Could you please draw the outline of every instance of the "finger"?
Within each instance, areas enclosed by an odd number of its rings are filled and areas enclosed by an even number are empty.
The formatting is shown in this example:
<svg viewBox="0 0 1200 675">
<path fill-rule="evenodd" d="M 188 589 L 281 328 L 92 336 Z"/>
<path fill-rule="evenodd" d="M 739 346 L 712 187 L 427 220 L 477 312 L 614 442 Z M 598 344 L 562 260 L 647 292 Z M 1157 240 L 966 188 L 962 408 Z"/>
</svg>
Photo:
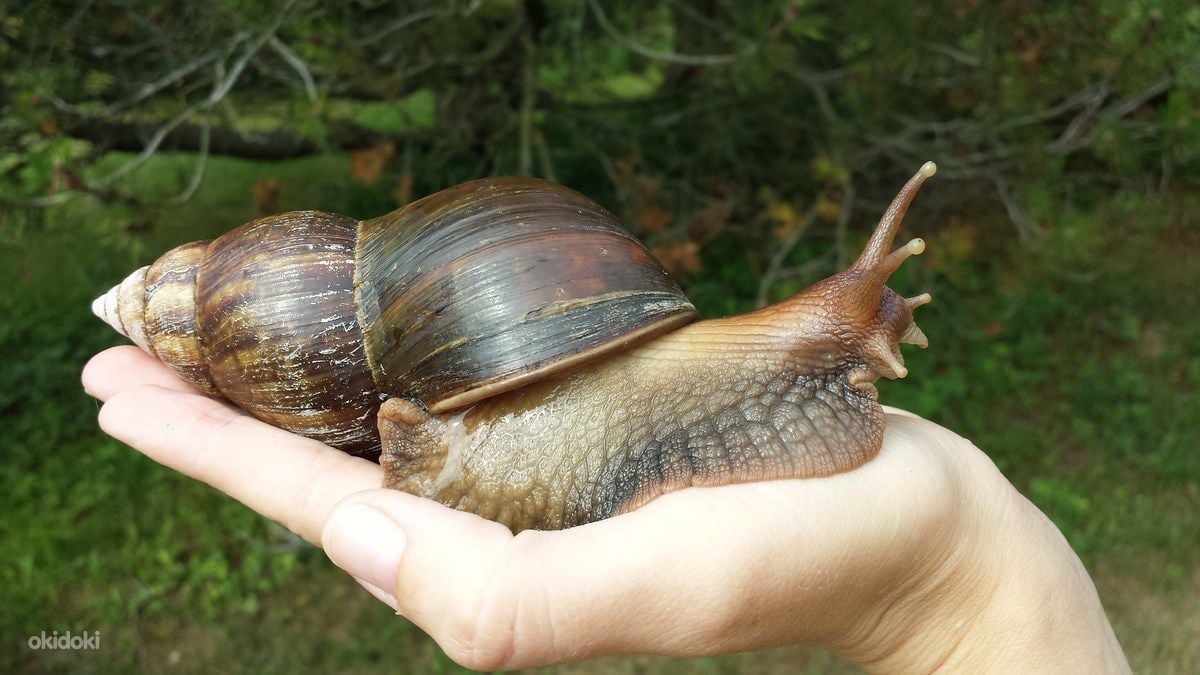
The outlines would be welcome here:
<svg viewBox="0 0 1200 675">
<path fill-rule="evenodd" d="M 654 653 L 687 656 L 761 648 L 790 642 L 798 635 L 817 636 L 807 620 L 833 632 L 847 623 L 836 613 L 793 618 L 778 600 L 794 576 L 818 587 L 828 575 L 829 564 L 814 562 L 804 543 L 820 541 L 818 536 L 789 537 L 787 522 L 745 509 L 748 494 L 762 485 L 678 492 L 627 515 L 561 532 L 527 532 L 515 537 L 500 525 L 402 493 L 381 490 L 357 494 L 332 514 L 322 542 L 333 562 L 377 588 L 394 588 L 395 609 L 431 635 L 455 662 L 479 670 L 531 667 L 616 653 Z M 826 597 L 836 594 L 831 585 L 809 594 Z M 367 504 L 378 513 L 375 518 L 362 518 Z M 837 517 L 830 508 L 821 521 Z M 391 549 L 394 542 L 402 542 L 399 554 Z"/>
<path fill-rule="evenodd" d="M 457 511 L 428 500 L 397 491 L 380 490 L 356 494 L 333 510 L 325 526 L 321 544 L 333 562 L 386 602 L 430 634 L 457 663 L 479 670 L 491 670 L 507 665 L 504 655 L 510 652 L 505 635 L 512 622 L 496 613 L 505 603 L 488 599 L 498 595 L 486 587 L 499 565 L 511 555 L 514 537 L 505 527 L 469 513 Z M 508 597 L 512 583 L 505 583 L 506 590 L 499 594 Z"/>
<path fill-rule="evenodd" d="M 312 543 L 318 540 L 323 522 L 334 505 L 355 492 L 378 487 L 382 482 L 381 468 L 373 462 L 347 454 L 320 443 L 265 424 L 232 407 L 201 395 L 188 393 L 151 384 L 144 384 L 121 390 L 111 396 L 100 411 L 100 424 L 104 431 L 135 448 L 160 463 L 206 483 L 240 501 L 261 514 L 279 522 Z"/>
<path fill-rule="evenodd" d="M 762 547 L 765 532 L 742 518 L 703 519 L 722 503 L 741 514 L 735 493 L 714 504 L 705 499 L 661 499 L 627 515 L 560 532 L 527 532 L 515 536 L 498 524 L 402 493 L 382 490 L 356 494 L 332 513 L 321 543 L 336 564 L 375 588 L 392 589 L 396 610 L 430 634 L 456 663 L 482 671 L 539 666 L 615 653 L 662 653 L 682 656 L 757 648 L 780 643 L 776 625 L 757 633 L 739 628 L 762 621 L 758 613 L 775 611 L 769 603 L 759 602 L 758 593 L 779 593 L 778 567 L 792 573 L 789 556 L 772 546 Z"/>
<path fill-rule="evenodd" d="M 900 408 L 886 405 L 882 405 L 885 415 L 908 418 L 923 419 L 914 413 Z"/>
<path fill-rule="evenodd" d="M 145 384 L 153 384 L 183 392 L 198 393 L 194 387 L 180 378 L 164 364 L 139 348 L 131 345 L 123 345 L 108 349 L 92 357 L 83 369 L 81 377 L 85 392 L 104 401 L 120 390 Z"/>
<path fill-rule="evenodd" d="M 759 648 L 805 640 L 831 645 L 844 644 L 869 605 L 881 603 L 914 572 L 914 555 L 936 565 L 943 546 L 956 536 L 940 500 L 928 498 L 952 490 L 938 462 L 921 462 L 921 436 L 936 426 L 922 420 L 899 417 L 879 458 L 854 472 L 820 479 L 773 481 L 712 488 L 695 488 L 668 494 L 631 513 L 561 532 L 524 532 L 515 537 L 498 524 L 396 491 L 377 490 L 356 494 L 333 510 L 321 542 L 334 563 L 367 583 L 393 592 L 397 610 L 432 635 L 455 661 L 478 670 L 535 666 L 613 653 L 661 653 L 684 656 Z M 944 532 L 944 543 L 927 536 L 932 531 Z"/>
<path fill-rule="evenodd" d="M 394 610 L 397 610 L 397 602 L 393 594 L 375 585 L 357 578 L 354 580 L 376 598 Z"/>
</svg>

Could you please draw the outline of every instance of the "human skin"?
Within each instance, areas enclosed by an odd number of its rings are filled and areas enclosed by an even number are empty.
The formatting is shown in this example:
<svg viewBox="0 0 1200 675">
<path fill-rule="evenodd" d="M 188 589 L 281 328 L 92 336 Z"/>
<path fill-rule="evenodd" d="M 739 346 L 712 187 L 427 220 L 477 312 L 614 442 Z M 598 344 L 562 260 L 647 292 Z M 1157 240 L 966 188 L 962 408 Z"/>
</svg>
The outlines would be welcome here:
<svg viewBox="0 0 1200 675">
<path fill-rule="evenodd" d="M 621 653 L 699 656 L 797 644 L 821 645 L 873 672 L 1128 672 L 1129 668 L 1085 569 L 1052 523 L 1010 485 L 981 451 L 954 433 L 903 411 L 886 408 L 886 430 L 880 454 L 856 470 L 823 478 L 778 480 L 672 491 L 628 513 L 567 530 L 511 532 L 497 523 L 398 491 L 381 489 L 380 466 L 257 421 L 237 409 L 202 395 L 136 347 L 116 347 L 95 356 L 82 373 L 85 390 L 105 402 L 98 416 L 102 429 L 161 463 L 207 483 L 316 544 L 370 592 L 429 633 L 456 662 L 475 669 L 532 667 Z"/>
</svg>

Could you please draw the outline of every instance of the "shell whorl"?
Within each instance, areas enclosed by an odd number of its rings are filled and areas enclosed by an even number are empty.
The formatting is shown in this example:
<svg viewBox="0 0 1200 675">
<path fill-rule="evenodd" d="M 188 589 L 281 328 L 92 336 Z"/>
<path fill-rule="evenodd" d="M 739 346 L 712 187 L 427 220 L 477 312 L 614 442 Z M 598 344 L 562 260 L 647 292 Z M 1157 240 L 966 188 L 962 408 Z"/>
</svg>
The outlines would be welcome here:
<svg viewBox="0 0 1200 675">
<path fill-rule="evenodd" d="M 132 273 L 102 296 L 95 299 L 91 306 L 92 312 L 121 335 L 128 338 L 141 348 L 153 354 L 146 336 L 144 326 L 144 316 L 145 304 L 144 300 L 145 278 L 149 266 L 143 266 Z"/>
<path fill-rule="evenodd" d="M 94 313 L 205 393 L 227 399 L 261 420 L 358 454 L 373 455 L 379 451 L 373 416 L 380 403 L 365 360 L 353 302 L 354 243 L 356 220 L 321 212 L 295 212 L 252 221 L 210 242 L 194 242 L 172 249 L 148 267 L 140 269 L 93 303 Z"/>
<path fill-rule="evenodd" d="M 93 312 L 120 333 L 171 368 L 182 378 L 210 396 L 221 394 L 209 371 L 196 329 L 195 286 L 199 266 L 204 259 L 209 241 L 186 243 L 169 251 L 151 265 L 140 268 L 92 303 Z"/>
<path fill-rule="evenodd" d="M 358 222 L 348 217 L 324 212 L 309 211 L 285 213 L 253 221 L 222 235 L 209 244 L 195 284 L 197 331 L 208 368 L 223 395 L 261 420 L 356 454 L 375 455 L 380 447 L 374 416 L 381 401 L 366 360 L 354 299 L 355 241 Z"/>
<path fill-rule="evenodd" d="M 417 201 L 387 215 L 361 222 L 335 214 L 309 211 L 280 214 L 247 223 L 214 240 L 180 246 L 128 278 L 92 305 L 97 315 L 207 393 L 227 399 L 263 421 L 357 454 L 377 455 L 380 443 L 375 417 L 383 397 L 415 398 L 433 412 L 455 409 L 606 356 L 697 319 L 696 310 L 653 256 L 606 211 L 579 193 L 548 182 L 526 178 L 496 178 L 461 184 Z"/>
<path fill-rule="evenodd" d="M 420 399 L 432 413 L 448 412 L 606 356 L 697 320 L 697 311 L 663 267 L 609 212 L 577 191 L 546 181 L 523 176 L 474 180 L 438 192 L 387 215 L 359 223 L 356 295 L 369 363 L 380 388 L 390 394 Z"/>
</svg>

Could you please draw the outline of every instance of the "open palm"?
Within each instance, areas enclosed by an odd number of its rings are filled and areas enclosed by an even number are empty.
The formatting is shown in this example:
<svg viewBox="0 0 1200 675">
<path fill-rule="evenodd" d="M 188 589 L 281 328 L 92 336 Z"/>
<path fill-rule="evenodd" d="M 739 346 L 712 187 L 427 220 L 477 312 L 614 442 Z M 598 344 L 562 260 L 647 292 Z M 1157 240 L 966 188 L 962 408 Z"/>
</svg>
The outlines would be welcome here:
<svg viewBox="0 0 1200 675">
<path fill-rule="evenodd" d="M 1055 529 L 1007 483 L 978 449 L 954 433 L 903 411 L 888 409 L 885 441 L 879 456 L 853 472 L 818 479 L 770 481 L 672 492 L 631 513 L 563 531 L 525 531 L 515 536 L 501 525 L 401 492 L 383 489 L 380 466 L 258 421 L 235 408 L 201 395 L 157 361 L 135 347 L 116 347 L 94 357 L 83 373 L 85 390 L 104 401 L 99 423 L 106 432 L 162 463 L 218 489 L 325 549 L 331 559 L 382 600 L 428 632 L 456 662 L 482 669 L 541 665 L 614 653 L 704 655 L 800 643 L 821 644 L 860 664 L 891 670 L 929 670 L 941 664 L 968 664 L 981 653 L 979 620 L 1013 584 L 1013 570 L 1037 565 L 1040 584 L 1011 595 L 1016 604 L 1041 591 L 1078 595 L 1094 632 L 1116 649 L 1105 664 L 1118 669 L 1123 662 L 1087 575 Z M 1092 658 L 1107 654 L 1093 645 L 1078 646 Z"/>
</svg>

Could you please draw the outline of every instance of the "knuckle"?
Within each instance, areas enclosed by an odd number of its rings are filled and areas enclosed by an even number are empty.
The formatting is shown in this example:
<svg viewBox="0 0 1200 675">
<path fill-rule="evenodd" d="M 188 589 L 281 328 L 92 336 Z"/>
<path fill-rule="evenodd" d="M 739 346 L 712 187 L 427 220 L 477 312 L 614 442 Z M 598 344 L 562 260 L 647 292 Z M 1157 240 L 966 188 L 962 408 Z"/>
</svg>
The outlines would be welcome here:
<svg viewBox="0 0 1200 675">
<path fill-rule="evenodd" d="M 443 647 L 451 659 L 468 668 L 484 671 L 503 669 L 515 652 L 516 616 L 512 603 L 495 590 L 485 590 L 453 617 L 448 624 Z M 489 584 L 489 588 L 494 588 L 494 582 Z"/>
<path fill-rule="evenodd" d="M 331 451 L 317 452 L 310 460 L 305 472 L 305 477 L 297 484 L 301 486 L 291 494 L 291 504 L 281 522 L 289 530 L 311 540 L 315 538 L 319 539 L 325 521 L 332 510 L 332 505 L 342 501 L 336 498 L 336 487 L 322 478 L 337 475 L 357 459 L 352 456 L 341 452 Z"/>
<path fill-rule="evenodd" d="M 535 538 L 519 533 L 492 567 L 474 598 L 463 605 L 450 622 L 443 647 L 451 658 L 465 667 L 486 671 L 509 668 L 527 658 L 526 651 L 529 644 L 551 645 L 554 636 L 546 630 L 548 611 L 546 595 L 530 558 L 535 555 Z"/>
</svg>

